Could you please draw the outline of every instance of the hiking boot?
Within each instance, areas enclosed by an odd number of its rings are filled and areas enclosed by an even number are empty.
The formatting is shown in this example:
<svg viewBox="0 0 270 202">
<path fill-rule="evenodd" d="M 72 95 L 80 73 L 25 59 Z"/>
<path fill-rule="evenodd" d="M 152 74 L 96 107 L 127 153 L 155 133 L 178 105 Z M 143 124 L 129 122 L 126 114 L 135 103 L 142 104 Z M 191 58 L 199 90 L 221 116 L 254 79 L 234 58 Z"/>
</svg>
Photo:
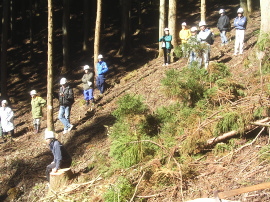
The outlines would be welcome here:
<svg viewBox="0 0 270 202">
<path fill-rule="evenodd" d="M 85 105 L 88 106 L 89 104 L 89 100 L 86 100 L 86 101 Z"/>
<path fill-rule="evenodd" d="M 70 126 L 67 131 L 71 131 L 73 127 L 73 125 L 71 123 Z"/>
</svg>

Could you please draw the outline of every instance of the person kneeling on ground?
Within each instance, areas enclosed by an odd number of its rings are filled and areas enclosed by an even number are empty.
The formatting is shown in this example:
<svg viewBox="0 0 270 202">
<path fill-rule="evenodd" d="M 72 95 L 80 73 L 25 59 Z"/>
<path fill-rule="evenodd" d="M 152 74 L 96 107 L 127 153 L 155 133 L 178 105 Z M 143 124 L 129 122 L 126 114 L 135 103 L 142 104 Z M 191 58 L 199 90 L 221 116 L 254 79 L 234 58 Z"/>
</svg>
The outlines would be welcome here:
<svg viewBox="0 0 270 202">
<path fill-rule="evenodd" d="M 46 177 L 49 182 L 50 182 L 50 172 L 56 173 L 60 168 L 67 168 L 71 166 L 72 159 L 71 158 L 67 151 L 61 143 L 56 139 L 55 140 L 54 132 L 52 131 L 48 131 L 46 128 L 45 133 L 45 140 L 49 147 L 53 155 L 54 159 L 52 163 L 47 166 L 46 171 Z"/>
</svg>

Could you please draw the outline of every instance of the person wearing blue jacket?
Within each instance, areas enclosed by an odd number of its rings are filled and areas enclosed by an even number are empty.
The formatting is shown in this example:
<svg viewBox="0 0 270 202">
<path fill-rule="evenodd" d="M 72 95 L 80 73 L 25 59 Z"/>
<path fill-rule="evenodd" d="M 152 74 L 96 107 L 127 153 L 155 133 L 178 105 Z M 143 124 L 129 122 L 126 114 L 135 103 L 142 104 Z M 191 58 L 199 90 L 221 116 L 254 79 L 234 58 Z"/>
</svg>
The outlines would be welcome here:
<svg viewBox="0 0 270 202">
<path fill-rule="evenodd" d="M 172 35 L 169 34 L 169 28 L 166 28 L 164 29 L 165 35 L 159 39 L 159 42 L 162 42 L 162 48 L 164 52 L 164 65 L 166 65 L 170 64 L 170 55 L 172 47 L 171 40 L 172 42 Z"/>
<path fill-rule="evenodd" d="M 247 24 L 247 19 L 244 15 L 243 17 L 243 12 L 244 12 L 243 8 L 239 8 L 237 11 L 238 16 L 234 19 L 234 26 L 236 30 L 235 35 L 235 42 L 234 55 L 241 54 L 243 54 L 244 39 L 245 31 Z"/>
<path fill-rule="evenodd" d="M 96 80 L 98 90 L 99 89 L 101 96 L 104 92 L 105 88 L 105 82 L 106 78 L 105 76 L 109 69 L 108 68 L 106 62 L 103 61 L 103 57 L 102 55 L 98 55 L 98 63 L 96 64 L 97 74 L 98 74 Z"/>
<path fill-rule="evenodd" d="M 49 182 L 50 180 L 50 174 L 51 172 L 55 173 L 61 168 L 67 168 L 71 166 L 72 159 L 71 158 L 67 151 L 60 142 L 56 139 L 55 140 L 54 132 L 52 131 L 48 131 L 46 128 L 45 133 L 45 140 L 49 147 L 53 155 L 53 162 L 46 167 L 46 177 Z"/>
</svg>

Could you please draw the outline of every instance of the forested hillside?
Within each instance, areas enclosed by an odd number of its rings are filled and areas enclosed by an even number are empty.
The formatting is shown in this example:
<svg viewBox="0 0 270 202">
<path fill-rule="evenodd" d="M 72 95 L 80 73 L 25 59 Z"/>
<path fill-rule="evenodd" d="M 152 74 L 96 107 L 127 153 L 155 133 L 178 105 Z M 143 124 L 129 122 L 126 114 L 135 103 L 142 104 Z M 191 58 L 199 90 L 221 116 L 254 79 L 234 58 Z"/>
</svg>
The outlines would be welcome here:
<svg viewBox="0 0 270 202">
<path fill-rule="evenodd" d="M 186 201 L 197 198 L 214 198 L 214 191 L 219 191 L 221 198 L 243 201 L 270 201 L 269 186 L 262 185 L 259 191 L 250 190 L 233 194 L 225 192 L 258 184 L 269 182 L 269 94 L 269 34 L 260 32 L 261 20 L 260 1 L 253 1 L 252 11 L 244 13 L 248 18 L 243 55 L 234 56 L 235 29 L 231 28 L 227 34 L 229 41 L 228 45 L 221 47 L 219 32 L 216 26 L 220 8 L 225 9 L 232 25 L 240 6 L 239 1 L 206 0 L 206 19 L 207 25 L 215 35 L 215 41 L 211 48 L 209 68 L 188 68 L 188 58 L 183 57 L 178 36 L 183 21 L 190 27 L 199 25 L 201 5 L 198 1 L 177 2 L 176 27 L 173 62 L 169 65 L 163 67 L 163 57 L 159 57 L 159 1 L 130 0 L 117 2 L 108 0 L 102 0 L 102 17 L 98 52 L 103 55 L 109 67 L 105 93 L 101 95 L 94 89 L 95 105 L 86 106 L 83 94 L 82 78 L 84 65 L 95 66 L 94 48 L 97 1 L 53 0 L 53 122 L 55 135 L 72 156 L 71 168 L 73 175 L 66 185 L 57 190 L 50 189 L 45 177 L 46 166 L 51 163 L 53 157 L 44 140 L 44 133 L 47 123 L 46 107 L 44 107 L 40 133 L 35 134 L 32 122 L 30 90 L 36 89 L 41 97 L 47 99 L 47 85 L 47 1 L 12 1 L 0 0 L 2 18 L 5 19 L 5 6 L 8 6 L 8 28 L 3 25 L 0 30 L 3 41 L 6 29 L 6 53 L 2 42 L 1 67 L 1 100 L 7 99 L 15 115 L 15 137 L 0 144 L 0 180 L 1 184 L 0 201 L 118 201 Z M 66 76 L 74 91 L 76 101 L 72 104 L 70 121 L 74 126 L 70 132 L 63 134 L 62 123 L 58 120 L 59 100 L 58 102 L 59 80 Z M 64 12 L 68 13 L 68 26 L 63 29 Z M 167 10 L 171 1 L 165 1 Z M 66 39 L 65 28 L 68 32 Z M 128 18 L 127 22 L 122 18 Z"/>
</svg>

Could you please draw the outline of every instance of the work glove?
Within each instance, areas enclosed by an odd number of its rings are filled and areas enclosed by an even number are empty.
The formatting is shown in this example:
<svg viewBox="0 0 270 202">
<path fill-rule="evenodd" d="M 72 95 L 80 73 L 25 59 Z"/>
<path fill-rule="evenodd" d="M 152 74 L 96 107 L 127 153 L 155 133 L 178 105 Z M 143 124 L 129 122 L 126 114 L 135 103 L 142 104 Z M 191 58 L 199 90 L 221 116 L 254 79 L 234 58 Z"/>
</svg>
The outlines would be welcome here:
<svg viewBox="0 0 270 202">
<path fill-rule="evenodd" d="M 87 82 L 89 86 L 93 85 L 91 84 L 93 83 L 89 81 Z"/>
</svg>

